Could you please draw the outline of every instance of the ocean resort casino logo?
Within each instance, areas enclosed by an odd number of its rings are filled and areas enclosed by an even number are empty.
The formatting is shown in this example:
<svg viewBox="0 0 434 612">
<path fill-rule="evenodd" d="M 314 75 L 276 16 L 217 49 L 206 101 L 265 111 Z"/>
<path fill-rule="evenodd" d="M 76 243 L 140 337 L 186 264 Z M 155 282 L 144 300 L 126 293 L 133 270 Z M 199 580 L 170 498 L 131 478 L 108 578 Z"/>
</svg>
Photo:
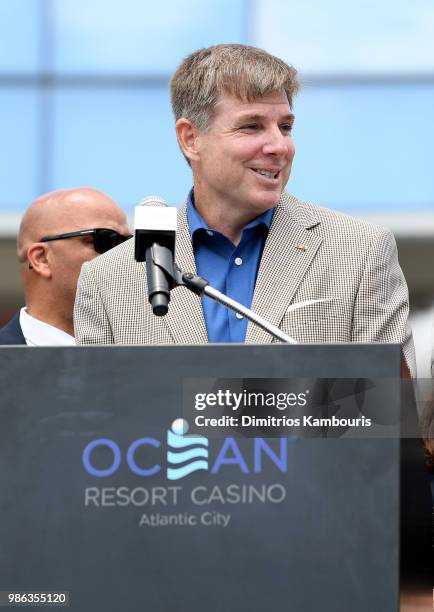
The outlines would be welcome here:
<svg viewBox="0 0 434 612">
<path fill-rule="evenodd" d="M 277 447 L 271 445 L 271 441 L 259 437 L 250 439 L 249 452 L 241 450 L 240 446 L 233 437 L 226 437 L 216 450 L 215 456 L 210 464 L 209 457 L 209 439 L 201 435 L 187 436 L 189 425 L 185 419 L 179 418 L 173 421 L 171 429 L 167 431 L 166 474 L 168 480 L 179 480 L 199 470 L 209 471 L 213 475 L 219 473 L 223 466 L 234 466 L 243 474 L 253 473 L 258 474 L 263 472 L 264 456 L 281 472 L 287 472 L 287 438 L 280 438 L 273 440 Z M 121 447 L 114 440 L 106 438 L 98 438 L 87 444 L 82 455 L 83 466 L 89 475 L 99 478 L 104 478 L 114 475 L 120 467 L 123 459 Z M 154 448 L 161 449 L 162 441 L 153 437 L 143 437 L 132 442 L 127 449 L 125 460 L 129 470 L 134 474 L 141 477 L 151 477 L 161 472 L 163 466 L 160 462 L 145 466 L 140 464 L 136 456 L 139 450 Z M 111 463 L 106 467 L 96 466 L 94 460 L 94 454 L 112 452 Z"/>
<path fill-rule="evenodd" d="M 281 504 L 286 498 L 285 475 L 287 471 L 287 438 L 246 438 L 237 441 L 232 436 L 212 441 L 201 435 L 188 435 L 189 425 L 186 420 L 179 418 L 173 421 L 169 430 L 161 437 L 140 437 L 125 447 L 111 438 L 98 438 L 88 443 L 82 452 L 82 464 L 87 474 L 104 486 L 86 486 L 84 492 L 84 506 L 89 511 L 95 508 L 109 509 L 116 507 L 147 510 L 138 518 L 138 527 L 186 526 L 227 527 L 236 515 L 241 522 L 243 514 L 237 507 L 244 505 L 265 507 L 272 504 Z M 118 478 L 124 478 L 127 473 L 128 482 L 119 482 Z"/>
</svg>

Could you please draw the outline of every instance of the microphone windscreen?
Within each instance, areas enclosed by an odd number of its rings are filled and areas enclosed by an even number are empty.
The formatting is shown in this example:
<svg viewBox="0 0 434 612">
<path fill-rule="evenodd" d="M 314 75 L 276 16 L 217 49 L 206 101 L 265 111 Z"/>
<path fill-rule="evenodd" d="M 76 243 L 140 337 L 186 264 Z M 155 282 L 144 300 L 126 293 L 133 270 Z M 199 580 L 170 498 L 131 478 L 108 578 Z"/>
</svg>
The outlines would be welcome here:
<svg viewBox="0 0 434 612">
<path fill-rule="evenodd" d="M 154 195 L 149 195 L 141 200 L 138 205 L 139 206 L 148 206 L 163 207 L 167 207 L 168 205 L 166 201 L 160 196 Z"/>
<path fill-rule="evenodd" d="M 152 195 L 145 198 L 135 207 L 134 222 L 135 248 L 135 257 L 136 261 L 146 261 L 146 250 L 154 244 L 167 247 L 173 254 L 175 247 L 175 241 L 177 225 L 177 209 L 173 207 L 169 207 L 164 199 L 159 196 Z"/>
</svg>

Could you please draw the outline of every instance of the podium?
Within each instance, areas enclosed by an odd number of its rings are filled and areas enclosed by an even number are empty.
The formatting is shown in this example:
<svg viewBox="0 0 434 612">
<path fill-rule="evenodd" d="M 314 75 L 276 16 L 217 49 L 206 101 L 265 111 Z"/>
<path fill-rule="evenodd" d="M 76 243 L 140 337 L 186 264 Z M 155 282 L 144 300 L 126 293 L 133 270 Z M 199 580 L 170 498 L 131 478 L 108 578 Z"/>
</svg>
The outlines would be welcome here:
<svg viewBox="0 0 434 612">
<path fill-rule="evenodd" d="M 400 351 L 396 345 L 275 345 L 260 346 L 244 345 L 42 348 L 12 347 L 0 349 L 1 410 L 0 475 L 0 592 L 68 592 L 70 610 L 111 612 L 145 610 L 153 612 L 252 612 L 256 611 L 395 612 L 399 609 L 399 440 L 396 436 L 374 437 L 281 434 L 268 437 L 269 429 L 253 436 L 226 429 L 214 436 L 195 433 L 191 443 L 175 429 L 186 416 L 188 392 L 197 384 L 223 381 L 240 385 L 277 380 L 308 387 L 312 380 L 395 379 L 399 377 Z"/>
</svg>

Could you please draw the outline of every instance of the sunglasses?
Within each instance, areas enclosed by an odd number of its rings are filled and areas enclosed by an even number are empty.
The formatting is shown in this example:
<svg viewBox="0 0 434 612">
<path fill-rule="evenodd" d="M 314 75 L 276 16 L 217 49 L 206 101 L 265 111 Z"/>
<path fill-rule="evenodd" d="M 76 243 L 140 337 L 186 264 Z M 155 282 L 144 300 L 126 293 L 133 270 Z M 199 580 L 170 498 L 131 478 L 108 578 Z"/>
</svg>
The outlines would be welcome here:
<svg viewBox="0 0 434 612">
<path fill-rule="evenodd" d="M 44 242 L 67 239 L 69 238 L 87 236 L 91 236 L 93 240 L 93 248 L 98 254 L 102 254 L 117 246 L 132 237 L 132 235 L 123 235 L 114 230 L 106 228 L 95 228 L 93 229 L 87 229 L 43 237 L 39 242 Z"/>
</svg>

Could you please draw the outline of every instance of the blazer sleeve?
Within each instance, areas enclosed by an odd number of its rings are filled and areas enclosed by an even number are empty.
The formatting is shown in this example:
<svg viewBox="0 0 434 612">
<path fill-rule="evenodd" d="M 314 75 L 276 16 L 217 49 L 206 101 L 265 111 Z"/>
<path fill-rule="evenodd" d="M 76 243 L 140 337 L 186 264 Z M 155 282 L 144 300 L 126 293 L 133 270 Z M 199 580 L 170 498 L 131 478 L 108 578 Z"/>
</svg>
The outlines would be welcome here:
<svg viewBox="0 0 434 612">
<path fill-rule="evenodd" d="M 99 288 L 97 280 L 94 276 L 94 270 L 86 262 L 82 267 L 78 283 L 74 311 L 74 327 L 76 343 L 80 345 L 107 344 L 113 344 L 114 340 L 112 330 L 104 303 Z"/>
<path fill-rule="evenodd" d="M 412 335 L 408 320 L 409 308 L 408 291 L 405 279 L 399 264 L 396 243 L 392 233 L 388 230 L 381 228 L 376 234 L 371 243 L 354 307 L 352 342 L 361 342 L 397 343 L 401 345 L 405 363 L 411 375 L 416 377 L 416 362 Z"/>
</svg>

